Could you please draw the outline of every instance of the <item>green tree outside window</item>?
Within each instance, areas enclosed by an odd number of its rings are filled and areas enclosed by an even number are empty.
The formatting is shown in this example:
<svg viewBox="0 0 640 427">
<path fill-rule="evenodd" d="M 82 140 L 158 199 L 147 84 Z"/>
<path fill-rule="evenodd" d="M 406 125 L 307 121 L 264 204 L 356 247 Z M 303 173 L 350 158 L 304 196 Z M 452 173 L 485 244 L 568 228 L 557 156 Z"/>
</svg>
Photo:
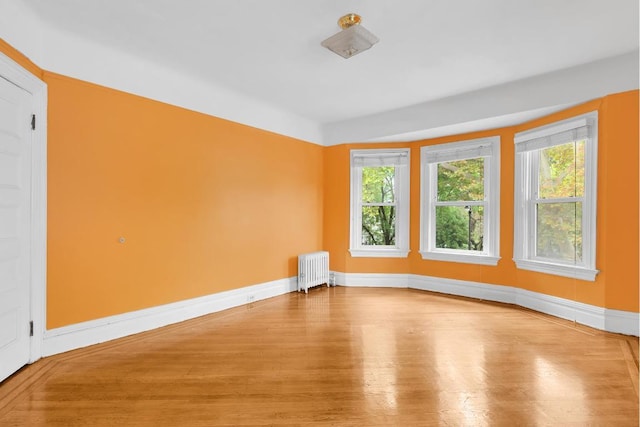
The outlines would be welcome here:
<svg viewBox="0 0 640 427">
<path fill-rule="evenodd" d="M 473 205 L 473 202 L 484 200 L 484 158 L 479 158 L 437 163 L 437 190 L 436 215 L 436 248 L 478 251 L 483 251 L 484 210 L 483 206 Z M 438 202 L 456 202 L 456 205 L 442 205 Z"/>
<path fill-rule="evenodd" d="M 396 214 L 397 208 L 395 190 L 395 166 L 383 166 L 379 167 L 362 167 L 362 245 L 379 245 L 392 246 L 396 244 Z"/>
</svg>

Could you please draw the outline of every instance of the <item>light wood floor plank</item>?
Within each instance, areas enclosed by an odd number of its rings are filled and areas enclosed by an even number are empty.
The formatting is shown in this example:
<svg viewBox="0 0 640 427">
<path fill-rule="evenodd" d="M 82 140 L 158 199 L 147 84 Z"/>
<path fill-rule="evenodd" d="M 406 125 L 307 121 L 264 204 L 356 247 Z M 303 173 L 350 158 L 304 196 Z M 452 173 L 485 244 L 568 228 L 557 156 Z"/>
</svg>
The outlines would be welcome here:
<svg viewBox="0 0 640 427">
<path fill-rule="evenodd" d="M 24 369 L 0 385 L 0 426 L 265 426 L 269 425 L 368 426 L 597 425 L 638 426 L 638 338 L 606 333 L 516 307 L 412 290 L 337 287 L 312 289 L 308 295 L 293 293 L 103 344 L 47 358 Z"/>
</svg>

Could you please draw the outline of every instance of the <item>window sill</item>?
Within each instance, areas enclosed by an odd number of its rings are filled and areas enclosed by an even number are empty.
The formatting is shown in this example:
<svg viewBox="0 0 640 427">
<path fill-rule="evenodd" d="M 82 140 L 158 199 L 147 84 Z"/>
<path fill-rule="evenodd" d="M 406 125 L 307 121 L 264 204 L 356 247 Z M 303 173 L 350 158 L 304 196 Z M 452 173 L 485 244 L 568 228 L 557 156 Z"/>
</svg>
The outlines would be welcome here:
<svg viewBox="0 0 640 427">
<path fill-rule="evenodd" d="M 399 249 L 394 248 L 392 249 L 350 249 L 349 251 L 352 257 L 359 257 L 392 258 L 405 258 L 408 256 L 409 250 Z"/>
<path fill-rule="evenodd" d="M 520 269 L 555 275 L 577 279 L 587 281 L 595 281 L 595 277 L 600 272 L 598 270 L 577 266 L 573 266 L 536 261 L 518 259 L 514 259 L 516 266 Z"/>
<path fill-rule="evenodd" d="M 456 253 L 434 252 L 420 252 L 423 259 L 430 260 L 453 262 L 484 265 L 496 266 L 498 262 L 501 258 L 484 254 L 470 254 Z"/>
</svg>

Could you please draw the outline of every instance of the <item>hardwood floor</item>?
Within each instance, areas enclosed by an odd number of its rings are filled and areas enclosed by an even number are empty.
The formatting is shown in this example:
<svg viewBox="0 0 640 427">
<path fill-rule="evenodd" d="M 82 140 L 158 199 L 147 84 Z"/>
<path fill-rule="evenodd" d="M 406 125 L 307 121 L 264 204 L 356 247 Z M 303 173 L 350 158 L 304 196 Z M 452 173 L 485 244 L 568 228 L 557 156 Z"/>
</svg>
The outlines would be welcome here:
<svg viewBox="0 0 640 427">
<path fill-rule="evenodd" d="M 0 426 L 263 426 L 270 425 L 371 426 L 593 425 L 638 426 L 638 339 L 602 332 L 524 309 L 413 290 L 336 287 L 312 289 L 308 295 L 293 293 L 103 344 L 47 358 L 20 371 L 0 385 Z"/>
</svg>

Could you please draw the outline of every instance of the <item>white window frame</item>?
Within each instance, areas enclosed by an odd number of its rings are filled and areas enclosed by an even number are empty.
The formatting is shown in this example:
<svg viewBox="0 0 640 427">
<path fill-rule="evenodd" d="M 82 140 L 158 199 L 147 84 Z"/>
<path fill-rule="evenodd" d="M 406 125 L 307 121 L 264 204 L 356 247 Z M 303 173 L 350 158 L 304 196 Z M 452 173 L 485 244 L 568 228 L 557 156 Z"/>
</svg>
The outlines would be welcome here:
<svg viewBox="0 0 640 427">
<path fill-rule="evenodd" d="M 500 200 L 500 136 L 493 136 L 485 138 L 421 147 L 421 193 L 420 252 L 423 259 L 478 264 L 495 266 L 500 259 L 499 252 Z M 436 206 L 442 203 L 437 201 L 437 163 L 477 158 L 484 158 L 484 200 L 468 203 L 467 205 L 484 207 L 483 230 L 483 251 L 470 251 L 454 249 L 436 248 Z"/>
<path fill-rule="evenodd" d="M 351 150 L 350 155 L 351 174 L 350 229 L 350 252 L 352 257 L 393 257 L 398 258 L 407 257 L 409 252 L 409 215 L 410 177 L 409 173 L 410 165 L 410 149 L 377 149 Z M 362 168 L 370 166 L 395 166 L 395 187 L 394 191 L 396 211 L 395 245 L 391 246 L 381 245 L 362 245 Z"/>
<path fill-rule="evenodd" d="M 552 124 L 517 133 L 514 140 L 516 148 L 515 160 L 514 229 L 514 261 L 519 269 L 528 270 L 594 282 L 598 271 L 595 267 L 596 253 L 596 217 L 598 113 L 595 111 Z M 582 202 L 582 262 L 573 264 L 536 257 L 536 214 L 539 150 L 585 138 L 586 135 L 584 167 L 585 171 L 584 196 L 577 201 Z"/>
</svg>

